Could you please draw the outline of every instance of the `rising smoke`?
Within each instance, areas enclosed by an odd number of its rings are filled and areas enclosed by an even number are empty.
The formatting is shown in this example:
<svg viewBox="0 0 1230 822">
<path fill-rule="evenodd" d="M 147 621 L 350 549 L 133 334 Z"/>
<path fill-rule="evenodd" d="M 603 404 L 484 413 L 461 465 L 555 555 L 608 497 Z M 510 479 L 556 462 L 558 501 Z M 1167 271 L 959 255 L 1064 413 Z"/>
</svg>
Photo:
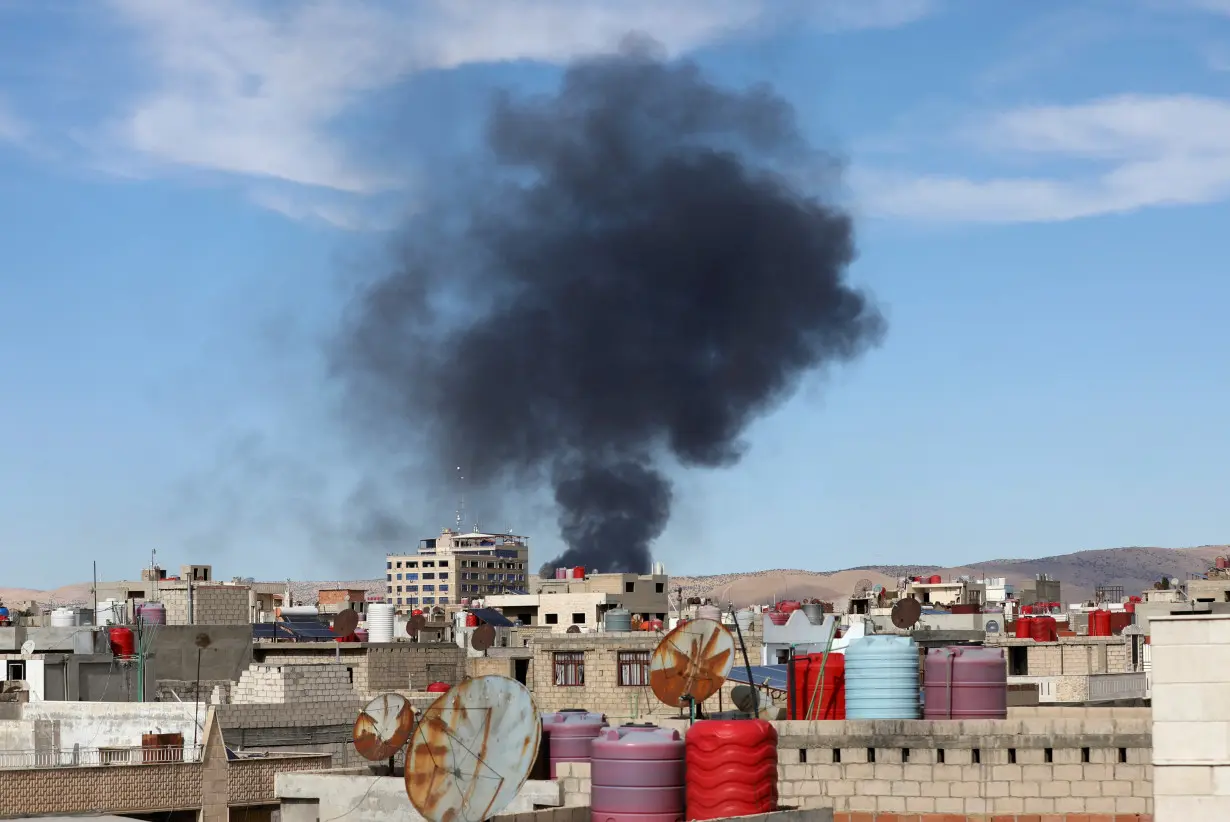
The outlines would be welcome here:
<svg viewBox="0 0 1230 822">
<path fill-rule="evenodd" d="M 364 410 L 369 439 L 403 435 L 424 442 L 442 481 L 460 464 L 472 482 L 552 487 L 566 552 L 551 564 L 579 564 L 612 572 L 647 572 L 650 546 L 669 521 L 673 491 L 661 467 L 670 458 L 686 467 L 732 466 L 743 454 L 742 431 L 788 396 L 805 372 L 859 355 L 882 336 L 884 321 L 865 296 L 845 283 L 843 274 L 855 255 L 850 218 L 822 198 L 795 190 L 782 169 L 813 168 L 818 156 L 800 138 L 791 106 L 766 88 L 732 92 L 709 83 L 694 64 L 660 60 L 649 43 L 632 42 L 619 54 L 569 66 L 557 95 L 524 99 L 502 95 L 488 114 L 485 155 L 472 157 L 470 181 L 453 181 L 410 232 L 400 267 L 362 292 L 337 349 L 340 373 Z"/>
</svg>

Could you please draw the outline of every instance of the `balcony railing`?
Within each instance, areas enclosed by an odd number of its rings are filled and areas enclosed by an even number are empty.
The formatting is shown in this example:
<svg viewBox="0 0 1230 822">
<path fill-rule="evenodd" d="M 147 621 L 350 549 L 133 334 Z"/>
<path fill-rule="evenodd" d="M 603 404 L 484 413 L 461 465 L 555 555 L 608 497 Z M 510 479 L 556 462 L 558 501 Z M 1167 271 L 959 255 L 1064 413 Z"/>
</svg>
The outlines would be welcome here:
<svg viewBox="0 0 1230 822">
<path fill-rule="evenodd" d="M 49 752 L 0 750 L 0 770 L 78 767 L 97 767 L 121 765 L 152 765 L 200 762 L 202 746 L 150 747 L 114 747 L 82 748 Z"/>
<path fill-rule="evenodd" d="M 1089 675 L 1089 683 L 1088 702 L 1100 702 L 1133 699 L 1143 699 L 1151 697 L 1151 681 L 1150 672 L 1140 672 L 1099 674 Z"/>
</svg>

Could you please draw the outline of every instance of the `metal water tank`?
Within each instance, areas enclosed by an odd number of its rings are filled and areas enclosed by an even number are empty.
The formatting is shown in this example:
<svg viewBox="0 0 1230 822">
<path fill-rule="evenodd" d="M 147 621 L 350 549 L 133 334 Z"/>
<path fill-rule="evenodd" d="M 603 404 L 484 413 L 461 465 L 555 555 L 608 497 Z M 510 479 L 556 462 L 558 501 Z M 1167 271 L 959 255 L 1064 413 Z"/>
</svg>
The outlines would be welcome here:
<svg viewBox="0 0 1230 822">
<path fill-rule="evenodd" d="M 722 612 L 720 608 L 710 604 L 700 605 L 697 609 L 696 617 L 699 619 L 707 619 L 715 621 L 721 621 Z"/>
<path fill-rule="evenodd" d="M 72 609 L 62 607 L 54 609 L 51 613 L 50 618 L 51 627 L 73 627 L 76 623 L 76 615 Z"/>
<path fill-rule="evenodd" d="M 685 744 L 678 731 L 647 724 L 632 724 L 603 730 L 591 743 L 591 816 L 593 822 L 680 822 L 684 817 L 685 783 Z"/>
<path fill-rule="evenodd" d="M 136 616 L 139 622 L 151 625 L 166 625 L 166 613 L 165 606 L 159 602 L 147 602 L 136 607 Z"/>
<path fill-rule="evenodd" d="M 843 654 L 830 652 L 826 660 L 823 653 L 794 656 L 791 666 L 792 693 L 788 701 L 788 720 L 844 720 L 846 716 L 845 691 L 845 659 Z"/>
<path fill-rule="evenodd" d="M 852 640 L 845 652 L 846 719 L 917 719 L 919 711 L 919 656 L 913 638 L 887 635 L 869 635 Z"/>
<path fill-rule="evenodd" d="M 777 810 L 778 794 L 777 783 L 778 779 L 777 732 L 769 722 L 759 719 L 727 720 L 712 719 L 698 721 L 690 727 L 686 736 L 686 820 L 712 820 L 766 814 Z"/>
<path fill-rule="evenodd" d="M 926 654 L 924 680 L 925 691 L 924 719 L 1007 719 L 1007 668 L 1003 648 L 957 647 L 931 648 Z"/>
<path fill-rule="evenodd" d="M 609 727 L 604 714 L 581 711 L 562 711 L 542 714 L 542 726 L 549 752 L 550 778 L 557 778 L 557 764 L 571 762 L 591 762 L 591 741 L 604 729 Z"/>
<path fill-rule="evenodd" d="M 818 602 L 805 602 L 802 609 L 805 615 L 812 624 L 821 624 L 824 619 L 824 615 L 823 606 Z"/>
<path fill-rule="evenodd" d="M 374 643 L 390 643 L 394 641 L 394 627 L 395 607 L 388 603 L 373 603 L 368 606 L 367 617 L 367 626 L 369 642 Z"/>
<path fill-rule="evenodd" d="M 628 632 L 632 631 L 632 616 L 630 611 L 626 609 L 614 609 L 605 613 L 604 620 L 604 627 L 607 632 Z"/>
</svg>

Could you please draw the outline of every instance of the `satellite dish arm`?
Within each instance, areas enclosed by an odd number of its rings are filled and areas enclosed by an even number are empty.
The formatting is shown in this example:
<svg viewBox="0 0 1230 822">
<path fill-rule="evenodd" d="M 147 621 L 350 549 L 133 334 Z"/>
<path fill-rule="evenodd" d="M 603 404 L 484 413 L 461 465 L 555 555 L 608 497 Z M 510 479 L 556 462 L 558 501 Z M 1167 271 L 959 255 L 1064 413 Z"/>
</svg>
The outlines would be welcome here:
<svg viewBox="0 0 1230 822">
<path fill-rule="evenodd" d="M 736 612 L 733 607 L 733 603 L 729 603 L 729 607 L 732 614 L 736 617 L 734 620 L 736 631 L 743 657 L 749 685 L 752 692 L 752 698 L 753 716 L 759 718 L 758 693 L 751 673 L 751 669 L 745 644 L 738 621 Z"/>
</svg>

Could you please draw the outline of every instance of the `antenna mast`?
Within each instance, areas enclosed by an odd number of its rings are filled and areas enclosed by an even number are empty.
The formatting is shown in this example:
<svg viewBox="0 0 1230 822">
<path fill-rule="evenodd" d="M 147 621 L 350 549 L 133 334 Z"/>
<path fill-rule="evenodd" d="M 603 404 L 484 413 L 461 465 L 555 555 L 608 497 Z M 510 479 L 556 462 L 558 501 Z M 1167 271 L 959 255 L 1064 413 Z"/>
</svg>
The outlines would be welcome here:
<svg viewBox="0 0 1230 822">
<path fill-rule="evenodd" d="M 459 465 L 457 468 L 458 490 L 458 506 L 456 512 L 455 519 L 456 533 L 463 533 L 463 524 L 465 508 L 464 487 L 464 475 L 461 473 L 462 469 Z"/>
</svg>

